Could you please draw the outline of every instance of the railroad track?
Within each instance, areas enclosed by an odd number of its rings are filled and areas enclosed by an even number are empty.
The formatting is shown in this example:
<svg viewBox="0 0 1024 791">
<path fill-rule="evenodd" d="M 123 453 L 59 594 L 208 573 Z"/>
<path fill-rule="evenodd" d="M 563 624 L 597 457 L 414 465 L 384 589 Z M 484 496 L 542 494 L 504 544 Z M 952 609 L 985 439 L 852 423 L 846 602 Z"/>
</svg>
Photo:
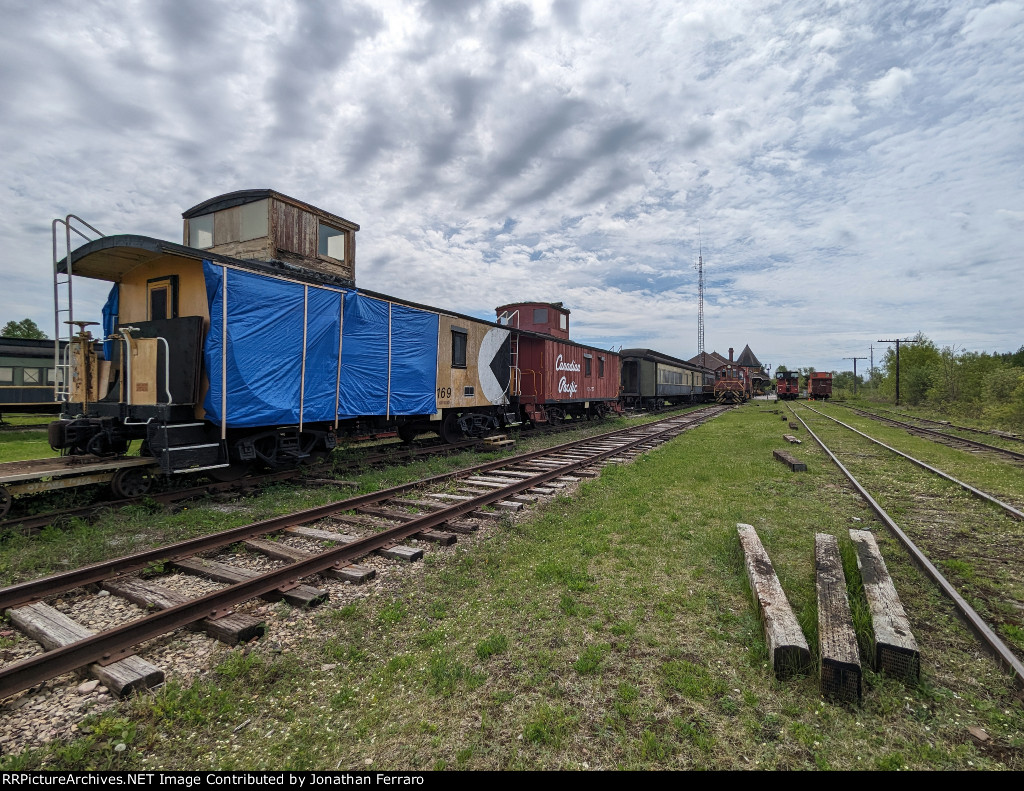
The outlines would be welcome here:
<svg viewBox="0 0 1024 791">
<path fill-rule="evenodd" d="M 330 481 L 323 479 L 310 480 L 308 476 L 317 474 L 317 467 L 310 466 L 249 476 L 233 481 L 224 482 L 208 481 L 195 485 L 155 492 L 148 492 L 139 496 L 98 502 L 84 506 L 10 518 L 0 521 L 0 533 L 10 530 L 22 533 L 33 533 L 53 524 L 65 524 L 73 518 L 87 518 L 99 512 L 137 504 L 145 500 L 167 505 L 215 494 L 236 493 L 253 490 L 262 486 L 285 481 L 302 481 L 318 484 L 334 483 L 342 486 L 344 481 Z M 480 440 L 470 440 L 452 444 L 428 443 L 420 445 L 393 444 L 355 458 L 338 460 L 333 467 L 335 472 L 358 471 L 382 464 L 409 463 L 429 456 L 447 454 L 479 447 Z M 28 466 L 34 462 L 24 462 Z"/>
<path fill-rule="evenodd" d="M 714 406 L 637 427 L 622 429 L 364 495 L 13 586 L 0 590 L 0 607 L 16 625 L 49 649 L 0 668 L 0 699 L 84 666 L 118 694 L 160 682 L 163 673 L 133 654 L 134 647 L 189 625 L 230 644 L 260 634 L 259 624 L 234 609 L 257 596 L 311 607 L 327 599 L 329 592 L 302 582 L 311 578 L 357 583 L 373 577 L 373 570 L 355 562 L 377 553 L 393 559 L 416 560 L 423 550 L 403 544 L 407 539 L 451 545 L 459 534 L 472 534 L 482 523 L 502 519 L 502 512 L 516 511 L 585 477 L 595 477 L 601 465 L 624 462 L 722 413 L 726 408 Z M 138 608 L 136 618 L 94 634 L 43 600 L 60 595 L 64 604 L 73 591 L 87 585 L 99 585 L 114 596 L 126 598 Z M 156 566 L 172 568 L 204 581 L 164 588 L 136 573 Z M 263 558 L 260 564 L 229 564 L 238 554 L 224 551 L 240 543 Z M 201 587 L 209 588 L 205 594 L 192 595 Z M 213 560 L 199 556 L 218 552 Z"/>
<path fill-rule="evenodd" d="M 995 430 L 988 430 L 954 424 L 948 421 L 935 420 L 879 408 L 878 411 L 885 412 L 901 418 L 912 420 L 922 423 L 941 427 L 947 430 L 954 430 L 963 431 L 995 437 L 1006 440 L 1020 443 L 1024 443 L 1024 438 L 1013 433 Z"/>
<path fill-rule="evenodd" d="M 880 415 L 855 407 L 843 405 L 858 415 L 876 420 L 885 424 L 902 428 L 913 434 L 937 441 L 943 444 L 963 450 L 974 452 L 982 451 L 995 453 L 1019 462 L 1024 460 L 1024 453 L 997 446 L 992 445 L 968 438 L 955 436 L 939 430 L 918 426 L 902 421 Z M 1003 439 L 1016 439 L 996 434 Z"/>
<path fill-rule="evenodd" d="M 834 448 L 829 447 L 800 414 L 809 411 L 837 425 L 965 491 L 987 504 L 997 508 L 1016 525 L 1024 516 L 1020 509 L 957 479 L 874 438 L 837 419 L 806 405 L 799 410 L 788 408 L 847 478 L 891 533 L 905 548 L 913 561 L 952 602 L 957 613 L 1000 664 L 1012 673 L 1016 684 L 1024 688 L 1024 649 L 1006 644 L 996 631 L 999 626 L 1024 627 L 1024 579 L 1018 561 L 1024 541 L 1019 528 L 993 524 L 991 512 L 980 504 L 969 510 L 961 509 L 956 527 L 951 530 L 942 520 L 926 514 L 913 520 L 915 509 L 909 505 L 923 490 L 912 491 L 911 474 L 900 474 L 903 493 L 887 492 L 885 497 L 908 513 L 906 528 L 901 528 L 869 491 L 840 460 Z M 859 460 L 847 463 L 868 465 L 858 473 L 863 477 L 871 477 L 871 464 L 878 464 L 880 458 L 864 453 L 862 442 L 855 452 L 848 447 L 845 454 Z M 944 576 L 937 564 L 958 570 L 962 581 L 956 586 Z M 987 618 L 980 615 L 961 591 L 987 610 Z M 968 561 L 972 564 L 970 574 L 963 572 Z M 978 533 L 984 528 L 990 529 L 986 537 Z M 971 525 L 978 525 L 978 531 L 972 531 Z M 990 620 L 999 620 L 994 628 Z"/>
</svg>

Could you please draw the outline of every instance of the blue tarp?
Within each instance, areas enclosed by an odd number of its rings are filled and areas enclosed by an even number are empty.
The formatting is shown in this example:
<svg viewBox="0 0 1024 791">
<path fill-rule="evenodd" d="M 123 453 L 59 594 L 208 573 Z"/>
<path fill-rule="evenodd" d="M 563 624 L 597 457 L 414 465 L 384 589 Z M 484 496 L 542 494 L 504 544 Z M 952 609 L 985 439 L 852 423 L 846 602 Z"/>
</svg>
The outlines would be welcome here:
<svg viewBox="0 0 1024 791">
<path fill-rule="evenodd" d="M 114 331 L 118 322 L 119 304 L 119 284 L 115 283 L 112 287 L 110 291 L 106 302 L 102 309 L 102 323 L 103 337 L 107 339 Z M 113 347 L 113 341 L 104 340 L 103 345 L 104 358 L 107 360 L 112 360 Z"/>
<path fill-rule="evenodd" d="M 227 272 L 227 424 L 235 428 L 294 424 L 304 422 L 333 421 L 337 402 L 339 417 L 432 414 L 435 410 L 438 315 L 345 291 L 303 285 L 230 268 Z M 203 404 L 209 421 L 221 421 L 223 325 L 223 267 L 203 261 L 211 320 L 204 348 L 205 366 L 211 385 Z M 302 375 L 304 300 L 306 304 L 304 381 Z M 343 329 L 339 385 L 339 324 Z"/>
</svg>

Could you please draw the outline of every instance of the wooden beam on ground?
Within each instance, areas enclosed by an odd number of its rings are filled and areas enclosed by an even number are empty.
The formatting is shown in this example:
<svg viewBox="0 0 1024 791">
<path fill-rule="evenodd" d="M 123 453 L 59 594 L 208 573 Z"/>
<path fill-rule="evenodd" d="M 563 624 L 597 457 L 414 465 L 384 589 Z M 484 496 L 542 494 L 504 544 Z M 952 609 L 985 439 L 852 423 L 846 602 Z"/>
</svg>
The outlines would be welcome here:
<svg viewBox="0 0 1024 791">
<path fill-rule="evenodd" d="M 815 559 L 820 667 L 820 690 L 824 697 L 845 702 L 860 703 L 862 691 L 860 655 L 847 594 L 846 582 L 837 538 L 833 535 L 817 533 L 815 537 Z"/>
<path fill-rule="evenodd" d="M 403 560 L 408 562 L 412 562 L 422 558 L 424 552 L 422 549 L 414 548 L 403 545 L 397 545 L 392 547 L 377 550 L 377 553 L 385 557 L 397 560 Z"/>
<path fill-rule="evenodd" d="M 186 602 L 191 598 L 175 590 L 148 580 L 135 577 L 126 576 L 109 579 L 100 583 L 103 588 L 118 596 L 146 609 L 168 609 Z M 221 618 L 198 621 L 194 626 L 214 638 L 229 645 L 234 645 L 261 637 L 266 633 L 266 626 L 263 621 L 244 614 L 232 613 Z"/>
<path fill-rule="evenodd" d="M 203 577 L 228 584 L 234 584 L 260 576 L 258 572 L 201 558 L 184 558 L 172 562 L 172 566 Z M 318 606 L 328 600 L 329 596 L 328 592 L 305 584 L 300 584 L 295 587 L 281 590 L 272 591 L 260 597 L 272 601 L 277 601 L 282 599 L 293 606 L 304 607 Z"/>
<path fill-rule="evenodd" d="M 795 422 L 789 422 L 788 426 L 789 426 L 790 429 L 795 430 L 799 430 L 799 424 Z"/>
<path fill-rule="evenodd" d="M 449 546 L 457 542 L 457 536 L 450 532 L 427 530 L 416 534 L 415 538 L 438 544 L 442 546 Z"/>
<path fill-rule="evenodd" d="M 810 668 L 810 654 L 808 645 L 779 581 L 769 558 L 753 526 L 738 522 L 737 529 L 744 554 L 748 578 L 757 603 L 764 627 L 769 656 L 775 675 L 781 679 L 805 672 Z"/>
<path fill-rule="evenodd" d="M 806 471 L 806 464 L 800 461 L 787 451 L 779 450 L 774 450 L 773 454 L 776 459 L 784 463 L 793 471 Z"/>
<path fill-rule="evenodd" d="M 789 434 L 784 434 L 782 437 L 792 444 L 802 444 L 802 441 L 794 436 Z"/>
<path fill-rule="evenodd" d="M 8 617 L 24 633 L 41 644 L 47 650 L 53 650 L 90 637 L 96 633 L 43 602 L 38 602 L 7 610 Z M 164 672 L 148 662 L 136 656 L 129 656 L 105 666 L 96 663 L 89 665 L 86 672 L 96 678 L 114 694 L 121 698 L 134 690 L 150 688 L 164 681 Z"/>
<path fill-rule="evenodd" d="M 850 530 L 849 534 L 857 550 L 858 561 L 865 593 L 872 618 L 875 646 L 873 661 L 875 669 L 905 680 L 909 683 L 916 683 L 920 675 L 920 654 L 907 617 L 881 555 L 873 534 L 865 530 Z"/>
</svg>

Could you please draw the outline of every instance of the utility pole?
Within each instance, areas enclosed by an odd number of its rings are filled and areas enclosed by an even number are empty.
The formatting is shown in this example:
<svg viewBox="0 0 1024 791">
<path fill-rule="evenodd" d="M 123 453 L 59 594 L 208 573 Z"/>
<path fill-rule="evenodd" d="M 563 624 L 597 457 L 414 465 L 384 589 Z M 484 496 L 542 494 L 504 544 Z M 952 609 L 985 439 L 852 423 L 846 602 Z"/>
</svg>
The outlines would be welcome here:
<svg viewBox="0 0 1024 791">
<path fill-rule="evenodd" d="M 912 339 L 906 339 L 884 340 L 879 339 L 877 342 L 882 343 L 896 343 L 896 394 L 895 405 L 898 406 L 900 401 L 900 373 L 899 352 L 901 343 L 915 343 L 919 341 Z"/>
<path fill-rule="evenodd" d="M 854 375 L 853 386 L 853 395 L 856 396 L 857 388 L 857 361 L 867 359 L 863 357 L 850 357 L 842 359 L 853 360 L 853 371 Z"/>
<path fill-rule="evenodd" d="M 869 377 L 873 378 L 874 367 L 873 356 L 873 343 L 870 347 L 870 358 Z M 872 384 L 872 388 L 876 385 Z"/>
<path fill-rule="evenodd" d="M 698 352 L 701 356 L 701 366 L 706 368 L 705 339 L 704 316 L 704 275 L 702 255 L 702 239 L 698 225 L 699 241 L 699 254 L 698 263 L 696 267 L 699 276 L 698 281 L 699 295 L 698 318 Z"/>
</svg>

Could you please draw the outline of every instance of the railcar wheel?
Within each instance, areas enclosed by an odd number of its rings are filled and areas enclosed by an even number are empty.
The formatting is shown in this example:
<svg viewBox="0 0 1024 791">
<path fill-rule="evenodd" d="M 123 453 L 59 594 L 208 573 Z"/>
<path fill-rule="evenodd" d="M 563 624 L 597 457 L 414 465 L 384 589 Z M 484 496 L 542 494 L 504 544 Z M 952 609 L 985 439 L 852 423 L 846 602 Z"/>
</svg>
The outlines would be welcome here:
<svg viewBox="0 0 1024 791">
<path fill-rule="evenodd" d="M 129 499 L 145 495 L 151 489 L 154 477 L 146 471 L 137 467 L 129 467 L 118 470 L 111 481 L 111 488 L 115 496 L 121 499 Z"/>
<path fill-rule="evenodd" d="M 454 413 L 450 413 L 445 418 L 440 428 L 440 435 L 443 441 L 450 444 L 458 443 L 464 440 L 465 436 L 458 421 L 458 417 Z"/>
<path fill-rule="evenodd" d="M 10 510 L 12 504 L 13 498 L 8 489 L 4 487 L 0 486 L 0 518 L 4 518 Z"/>
<path fill-rule="evenodd" d="M 403 443 L 410 444 L 420 432 L 419 431 L 415 424 L 408 423 L 399 426 L 397 430 L 399 437 Z"/>
</svg>

